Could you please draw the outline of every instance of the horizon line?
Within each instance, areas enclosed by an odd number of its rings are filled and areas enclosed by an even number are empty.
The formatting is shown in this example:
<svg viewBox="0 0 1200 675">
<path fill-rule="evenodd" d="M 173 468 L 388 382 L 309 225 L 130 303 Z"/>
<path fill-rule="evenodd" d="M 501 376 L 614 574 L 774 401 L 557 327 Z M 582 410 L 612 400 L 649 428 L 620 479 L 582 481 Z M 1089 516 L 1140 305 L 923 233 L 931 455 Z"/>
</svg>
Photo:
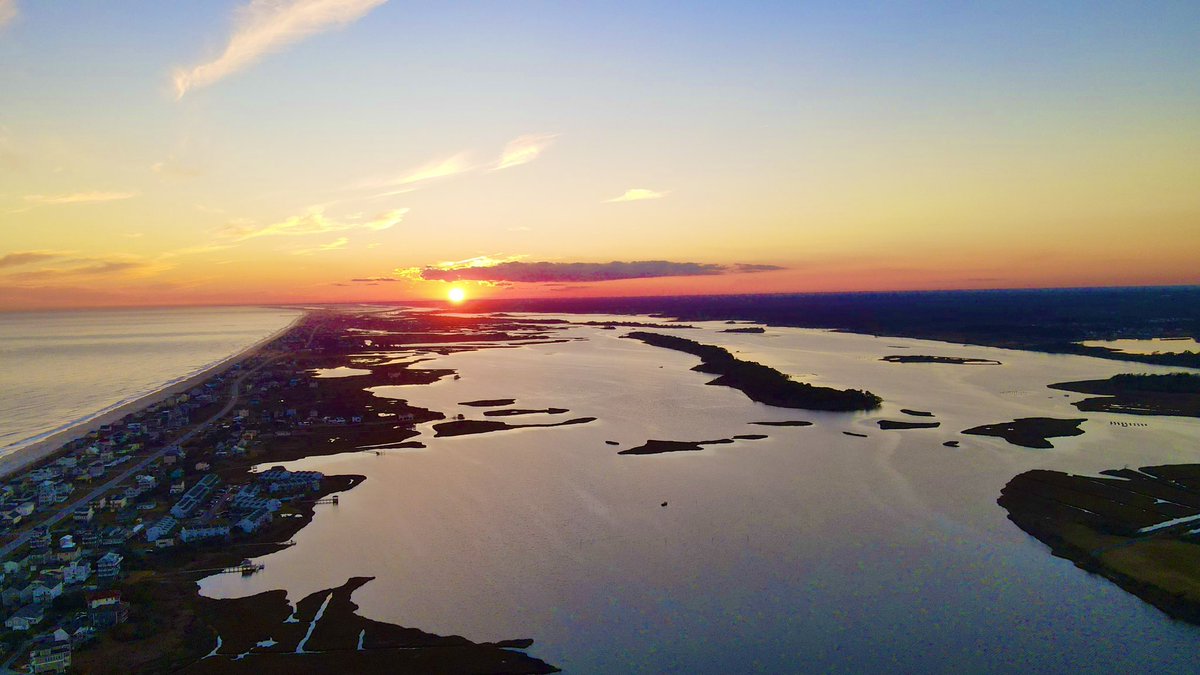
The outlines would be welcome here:
<svg viewBox="0 0 1200 675">
<path fill-rule="evenodd" d="M 786 291 L 759 293 L 712 293 L 611 296 L 498 297 L 468 298 L 462 305 L 505 302 L 612 301 L 645 300 L 667 298 L 768 297 L 902 294 L 963 293 L 991 293 L 1025 291 L 1086 291 L 1152 289 L 1200 289 L 1200 283 L 1178 284 L 1117 285 L 1109 286 L 1066 286 L 886 290 L 825 291 Z M 291 309 L 307 306 L 327 307 L 351 305 L 450 304 L 446 299 L 399 299 L 390 300 L 304 301 L 279 302 L 142 304 L 110 305 L 86 305 L 67 307 L 10 309 L 0 308 L 0 314 L 91 311 L 248 307 Z"/>
</svg>

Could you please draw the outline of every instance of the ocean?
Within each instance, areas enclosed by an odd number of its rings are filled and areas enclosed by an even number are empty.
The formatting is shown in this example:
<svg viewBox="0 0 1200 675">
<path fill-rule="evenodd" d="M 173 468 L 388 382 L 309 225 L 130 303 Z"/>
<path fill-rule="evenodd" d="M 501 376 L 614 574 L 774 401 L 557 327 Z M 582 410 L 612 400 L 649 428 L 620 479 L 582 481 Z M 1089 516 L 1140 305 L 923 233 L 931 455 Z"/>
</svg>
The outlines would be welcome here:
<svg viewBox="0 0 1200 675">
<path fill-rule="evenodd" d="M 287 549 L 254 559 L 267 567 L 255 576 L 219 575 L 201 581 L 202 594 L 225 599 L 285 588 L 291 602 L 356 576 L 375 577 L 352 598 L 366 617 L 478 641 L 529 637 L 537 641 L 528 652 L 571 673 L 898 672 L 1194 672 L 1199 628 L 1176 621 L 1103 578 L 1081 571 L 1009 522 L 996 500 L 1009 479 L 1034 467 L 1093 475 L 1105 469 L 1197 461 L 1200 419 L 1082 412 L 1070 404 L 1084 396 L 1048 389 L 1049 383 L 1107 377 L 1121 372 L 1169 372 L 1166 367 L 1093 358 L 797 328 L 766 328 L 764 334 L 727 334 L 725 322 L 697 322 L 683 337 L 716 345 L 812 384 L 870 389 L 886 401 L 877 412 L 833 413 L 775 408 L 752 402 L 738 390 L 707 384 L 714 376 L 695 372 L 696 357 L 619 338 L 625 331 L 573 325 L 557 335 L 570 341 L 447 353 L 416 347 L 424 368 L 453 368 L 460 376 L 428 385 L 378 386 L 371 391 L 454 416 L 481 419 L 467 400 L 513 398 L 520 408 L 569 407 L 569 415 L 528 415 L 521 422 L 548 422 L 593 415 L 595 423 L 435 438 L 429 424 L 417 425 L 424 446 L 314 457 L 288 463 L 288 468 L 366 476 L 366 481 L 317 513 Z M 1029 449 L 996 438 L 961 435 L 963 429 L 1030 416 L 1085 419 L 1082 436 L 1053 439 L 1053 449 Z M 686 441 L 731 438 L 739 434 L 768 435 L 688 452 L 626 457 L 616 452 L 655 439 Z M 999 361 L 1000 366 L 882 362 L 892 354 L 928 354 Z M 940 428 L 882 431 L 879 420 L 912 420 L 901 409 L 929 411 Z M 811 420 L 809 427 L 764 427 L 754 421 Z M 364 352 L 346 365 L 367 365 L 377 356 Z M 630 317 L 569 316 L 573 320 Z"/>
<path fill-rule="evenodd" d="M 85 423 L 111 410 L 202 372 L 292 323 L 301 314 L 294 310 L 243 307 L 140 309 L 2 313 L 0 321 L 0 457 L 66 429 Z"/>
</svg>

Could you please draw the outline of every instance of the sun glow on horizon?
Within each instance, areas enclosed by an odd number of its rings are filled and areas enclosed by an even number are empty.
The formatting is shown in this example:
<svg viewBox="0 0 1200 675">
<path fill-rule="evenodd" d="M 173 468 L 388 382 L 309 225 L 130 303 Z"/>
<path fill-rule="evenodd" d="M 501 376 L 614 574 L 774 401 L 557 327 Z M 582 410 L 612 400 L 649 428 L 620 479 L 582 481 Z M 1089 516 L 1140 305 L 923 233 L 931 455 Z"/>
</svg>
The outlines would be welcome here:
<svg viewBox="0 0 1200 675">
<path fill-rule="evenodd" d="M 456 304 L 460 304 L 465 301 L 466 297 L 465 290 L 459 287 L 453 287 L 448 292 L 448 298 L 451 303 Z"/>
<path fill-rule="evenodd" d="M 1200 173 L 1200 89 L 1194 86 L 1200 3 L 1122 3 L 1098 13 L 1088 4 L 963 3 L 950 12 L 889 2 L 870 18 L 840 2 L 710 3 L 683 13 L 675 3 L 474 3 L 469 23 L 440 7 L 421 12 L 419 32 L 407 5 L 386 0 L 244 0 L 147 3 L 137 12 L 118 3 L 0 0 L 0 101 L 19 101 L 0 110 L 0 313 L 94 307 L 426 302 L 461 311 L 495 300 L 1176 285 L 1200 285 Z M 137 50 L 93 48 L 133 40 Z M 619 116 L 595 101 L 623 102 Z M 503 114 L 477 110 L 483 100 Z M 924 39 L 910 40 L 915 21 Z"/>
</svg>

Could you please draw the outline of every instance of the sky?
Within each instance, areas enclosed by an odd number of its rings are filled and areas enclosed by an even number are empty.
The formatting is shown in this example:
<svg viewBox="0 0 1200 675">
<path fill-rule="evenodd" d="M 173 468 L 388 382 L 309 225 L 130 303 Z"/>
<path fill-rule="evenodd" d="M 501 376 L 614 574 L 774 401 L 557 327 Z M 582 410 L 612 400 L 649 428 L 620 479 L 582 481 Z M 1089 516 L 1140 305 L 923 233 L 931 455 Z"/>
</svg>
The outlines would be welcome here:
<svg viewBox="0 0 1200 675">
<path fill-rule="evenodd" d="M 403 2 L 399 0 L 71 0 L 0 0 L 0 310 L 104 306 L 356 302 L 444 298 L 453 286 L 473 297 L 537 297 L 1198 284 L 1200 275 L 1200 2 L 769 2 Z"/>
</svg>

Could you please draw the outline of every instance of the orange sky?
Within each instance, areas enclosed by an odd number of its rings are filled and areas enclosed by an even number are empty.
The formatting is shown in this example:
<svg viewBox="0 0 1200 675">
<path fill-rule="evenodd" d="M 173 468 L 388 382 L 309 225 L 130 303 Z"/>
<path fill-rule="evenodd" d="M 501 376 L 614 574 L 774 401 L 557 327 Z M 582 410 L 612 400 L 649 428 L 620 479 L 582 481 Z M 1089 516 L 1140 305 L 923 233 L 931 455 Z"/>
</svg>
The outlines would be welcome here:
<svg viewBox="0 0 1200 675">
<path fill-rule="evenodd" d="M 1195 284 L 1200 274 L 1200 89 L 1194 74 L 1196 7 L 1133 7 L 1100 14 L 1081 8 L 966 8 L 949 15 L 907 2 L 869 9 L 815 4 L 692 7 L 686 15 L 657 2 L 628 8 L 586 3 L 539 9 L 484 5 L 466 15 L 381 0 L 226 0 L 194 6 L 162 3 L 136 11 L 2 0 L 0 47 L 0 310 L 93 306 L 369 301 L 444 298 L 456 269 L 491 264 L 495 283 L 457 282 L 472 298 Z M 541 262 L 556 281 L 520 281 Z M 630 268 L 652 278 L 603 280 Z"/>
</svg>

